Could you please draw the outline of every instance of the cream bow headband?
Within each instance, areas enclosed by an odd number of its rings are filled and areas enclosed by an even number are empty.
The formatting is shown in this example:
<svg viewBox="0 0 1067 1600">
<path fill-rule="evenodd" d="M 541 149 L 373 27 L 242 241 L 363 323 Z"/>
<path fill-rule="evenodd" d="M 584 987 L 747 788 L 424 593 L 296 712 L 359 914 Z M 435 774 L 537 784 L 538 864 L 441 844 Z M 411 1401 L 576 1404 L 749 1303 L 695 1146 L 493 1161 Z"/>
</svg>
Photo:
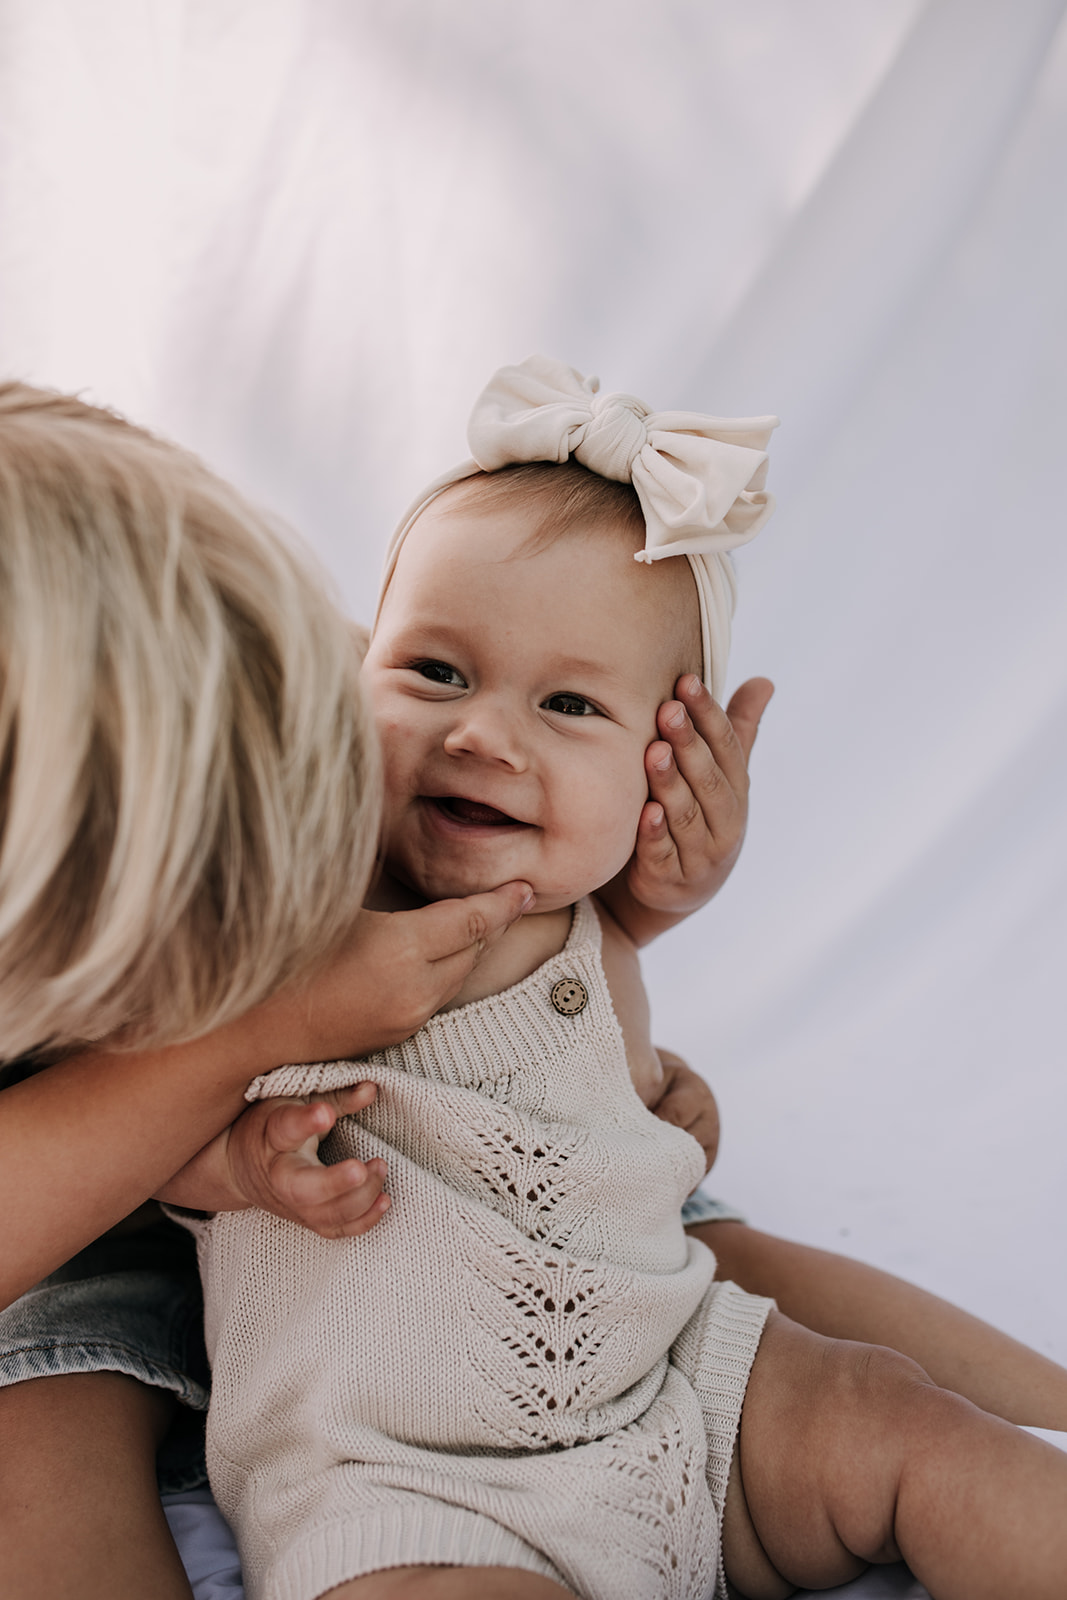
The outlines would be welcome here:
<svg viewBox="0 0 1067 1600">
<path fill-rule="evenodd" d="M 445 489 L 481 471 L 491 472 L 509 465 L 539 461 L 562 463 L 570 456 L 604 478 L 632 482 L 646 519 L 646 543 L 635 559 L 647 563 L 673 556 L 686 555 L 696 581 L 700 608 L 704 680 L 716 699 L 722 700 L 737 584 L 728 552 L 751 539 L 771 514 L 775 502 L 764 488 L 767 470 L 766 446 L 778 418 L 725 419 L 686 412 L 654 412 L 629 394 L 600 394 L 598 380 L 545 357 L 534 356 L 517 366 L 500 368 L 475 404 L 467 430 L 472 457 L 431 484 L 411 507 L 391 539 L 382 586 L 389 581 L 402 543 L 420 512 Z"/>
</svg>

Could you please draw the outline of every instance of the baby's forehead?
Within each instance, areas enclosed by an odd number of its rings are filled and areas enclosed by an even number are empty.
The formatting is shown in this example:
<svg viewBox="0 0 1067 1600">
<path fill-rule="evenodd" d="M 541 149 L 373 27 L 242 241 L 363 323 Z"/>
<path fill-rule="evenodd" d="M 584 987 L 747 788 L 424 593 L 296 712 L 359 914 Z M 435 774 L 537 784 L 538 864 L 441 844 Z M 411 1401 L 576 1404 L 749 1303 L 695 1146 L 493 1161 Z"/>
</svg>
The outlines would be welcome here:
<svg viewBox="0 0 1067 1600">
<path fill-rule="evenodd" d="M 432 611 L 443 575 L 462 569 L 471 574 L 471 605 L 482 574 L 508 568 L 521 581 L 508 586 L 508 605 L 521 611 L 525 628 L 550 635 L 561 611 L 569 623 L 568 642 L 575 663 L 591 664 L 596 653 L 625 664 L 626 675 L 635 687 L 655 679 L 655 693 L 684 673 L 702 671 L 699 596 L 688 561 L 678 556 L 646 565 L 633 559 L 644 543 L 644 524 L 619 513 L 619 501 L 576 508 L 585 514 L 547 518 L 540 500 L 521 494 L 473 492 L 460 483 L 429 504 L 411 527 L 391 582 L 410 597 L 410 579 L 421 589 L 424 606 Z M 477 630 L 487 619 L 475 613 L 466 620 Z"/>
</svg>

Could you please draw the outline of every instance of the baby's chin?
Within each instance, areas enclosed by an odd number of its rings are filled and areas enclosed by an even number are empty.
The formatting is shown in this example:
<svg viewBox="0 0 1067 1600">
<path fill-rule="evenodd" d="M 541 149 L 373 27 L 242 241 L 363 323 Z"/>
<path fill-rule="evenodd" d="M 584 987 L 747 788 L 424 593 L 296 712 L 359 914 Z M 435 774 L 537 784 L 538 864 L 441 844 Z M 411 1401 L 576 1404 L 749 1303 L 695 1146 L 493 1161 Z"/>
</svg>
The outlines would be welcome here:
<svg viewBox="0 0 1067 1600">
<path fill-rule="evenodd" d="M 445 881 L 421 892 L 425 900 L 430 901 L 460 898 L 491 892 L 518 879 L 506 879 L 497 881 L 459 882 L 452 883 Z M 583 890 L 572 894 L 540 890 L 536 884 L 531 884 L 535 899 L 523 914 L 528 915 L 552 911 L 571 905 L 582 898 Z"/>
<path fill-rule="evenodd" d="M 421 900 L 427 903 L 444 900 L 463 898 L 493 891 L 516 879 L 484 876 L 473 874 L 454 874 L 431 872 L 417 875 L 409 871 L 394 872 L 396 879 Z M 571 892 L 546 884 L 539 884 L 527 878 L 522 880 L 529 883 L 534 892 L 534 901 L 525 914 L 553 911 L 571 905 L 591 891 L 582 886 Z"/>
</svg>

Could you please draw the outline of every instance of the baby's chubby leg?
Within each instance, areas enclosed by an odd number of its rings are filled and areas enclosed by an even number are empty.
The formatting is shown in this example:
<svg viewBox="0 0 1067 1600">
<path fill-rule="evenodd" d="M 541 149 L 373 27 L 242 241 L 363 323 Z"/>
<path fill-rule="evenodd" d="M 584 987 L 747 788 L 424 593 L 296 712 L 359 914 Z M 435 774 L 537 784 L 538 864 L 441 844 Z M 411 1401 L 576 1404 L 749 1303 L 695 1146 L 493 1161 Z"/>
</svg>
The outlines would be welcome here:
<svg viewBox="0 0 1067 1600">
<path fill-rule="evenodd" d="M 796 1587 L 823 1588 L 846 1582 L 868 1564 L 904 1559 L 937 1600 L 998 1600 L 1015 1593 L 1033 1600 L 1059 1600 L 1067 1570 L 1067 1456 L 934 1384 L 917 1364 L 886 1349 L 824 1338 L 774 1312 L 768 1322 L 750 1375 L 724 1517 L 723 1554 L 729 1581 L 746 1600 L 780 1600 Z"/>
</svg>

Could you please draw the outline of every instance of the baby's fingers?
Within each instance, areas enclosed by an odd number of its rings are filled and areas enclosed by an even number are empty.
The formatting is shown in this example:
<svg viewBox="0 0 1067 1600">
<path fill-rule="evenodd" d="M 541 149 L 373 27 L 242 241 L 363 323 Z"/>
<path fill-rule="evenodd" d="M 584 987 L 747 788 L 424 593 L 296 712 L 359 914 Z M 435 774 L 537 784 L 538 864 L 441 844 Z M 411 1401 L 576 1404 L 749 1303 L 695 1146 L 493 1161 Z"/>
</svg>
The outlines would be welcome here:
<svg viewBox="0 0 1067 1600">
<path fill-rule="evenodd" d="M 385 1163 L 377 1159 L 364 1163 L 354 1159 L 328 1166 L 311 1163 L 299 1164 L 299 1157 L 285 1157 L 278 1165 L 286 1170 L 275 1170 L 274 1183 L 280 1214 L 289 1216 L 325 1238 L 353 1237 L 366 1232 L 378 1222 L 390 1205 L 389 1197 L 383 1192 L 387 1173 Z"/>
<path fill-rule="evenodd" d="M 373 1100 L 377 1092 L 376 1084 L 368 1081 L 340 1090 L 322 1094 L 309 1102 L 286 1101 L 273 1110 L 268 1119 L 266 1133 L 270 1148 L 279 1153 L 296 1152 L 325 1136 L 340 1116 L 352 1114 L 366 1108 Z"/>
</svg>

